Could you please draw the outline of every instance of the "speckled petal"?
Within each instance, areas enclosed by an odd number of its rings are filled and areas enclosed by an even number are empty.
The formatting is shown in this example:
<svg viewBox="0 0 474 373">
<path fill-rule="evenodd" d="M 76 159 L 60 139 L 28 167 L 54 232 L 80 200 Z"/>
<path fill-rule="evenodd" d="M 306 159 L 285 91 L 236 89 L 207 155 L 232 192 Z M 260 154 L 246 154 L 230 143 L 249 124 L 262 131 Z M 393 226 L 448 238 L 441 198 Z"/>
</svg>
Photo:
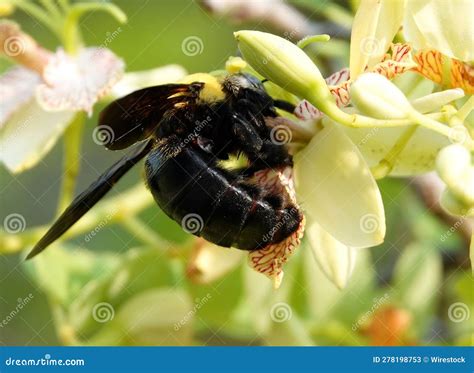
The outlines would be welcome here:
<svg viewBox="0 0 474 373">
<path fill-rule="evenodd" d="M 70 56 L 60 49 L 53 56 L 43 72 L 44 83 L 37 88 L 37 98 L 41 106 L 50 111 L 74 110 L 75 111 L 84 110 L 90 115 L 94 104 L 111 90 L 112 86 L 122 77 L 124 69 L 124 62 L 106 48 L 88 48 L 80 51 L 77 56 Z"/>
</svg>

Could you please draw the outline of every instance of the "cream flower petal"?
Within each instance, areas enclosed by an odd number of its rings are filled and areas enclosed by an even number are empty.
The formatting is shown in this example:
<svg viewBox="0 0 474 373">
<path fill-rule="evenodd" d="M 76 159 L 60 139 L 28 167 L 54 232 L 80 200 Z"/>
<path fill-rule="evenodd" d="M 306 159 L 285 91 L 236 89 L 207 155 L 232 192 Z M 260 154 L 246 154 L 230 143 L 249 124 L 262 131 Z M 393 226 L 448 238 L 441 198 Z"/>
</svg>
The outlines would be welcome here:
<svg viewBox="0 0 474 373">
<path fill-rule="evenodd" d="M 415 132 L 400 154 L 398 155 L 390 174 L 392 176 L 409 176 L 428 172 L 434 169 L 436 157 L 438 153 L 442 148 L 450 143 L 446 137 L 423 127 L 418 127 Z M 388 153 L 402 134 L 406 128 L 351 128 L 338 124 L 339 128 L 350 138 L 357 147 L 370 167 L 377 165 Z"/>
<path fill-rule="evenodd" d="M 308 223 L 306 231 L 307 237 L 307 241 L 310 247 L 316 261 L 323 272 L 337 287 L 341 289 L 345 287 L 353 271 L 356 260 L 357 249 L 351 248 L 341 243 L 315 222 L 308 219 Z"/>
<path fill-rule="evenodd" d="M 332 236 L 343 244 L 352 247 L 370 247 L 382 243 L 385 235 L 385 221 L 383 204 L 380 192 L 367 164 L 357 148 L 338 126 L 333 123 L 328 123 L 311 141 L 306 147 L 295 156 L 295 168 L 297 199 L 308 217 L 315 221 Z"/>
<path fill-rule="evenodd" d="M 0 131 L 0 161 L 6 165 L 12 172 L 17 173 L 34 166 L 52 147 L 74 116 L 74 112 L 69 111 L 55 112 L 45 112 L 38 104 L 36 99 L 32 98 L 29 102 L 13 113 Z"/>
<path fill-rule="evenodd" d="M 470 0 L 456 0 L 452 1 L 440 0 L 419 0 L 417 1 L 407 1 L 406 4 L 404 20 L 404 32 L 406 39 L 412 43 L 418 49 L 435 49 L 447 56 L 468 62 L 474 60 L 474 50 L 472 40 L 474 33 L 474 24 L 471 17 L 474 13 L 474 3 Z"/>
<path fill-rule="evenodd" d="M 0 100 L 1 104 L 0 117 L 0 130 L 4 126 L 8 118 L 18 109 L 32 98 L 36 86 L 40 81 L 40 76 L 34 71 L 21 67 L 14 67 L 1 76 L 0 77 Z"/>
<path fill-rule="evenodd" d="M 122 76 L 124 69 L 124 62 L 109 50 L 104 48 L 88 48 L 81 50 L 77 56 L 70 56 L 60 49 L 52 58 L 44 70 L 43 77 L 45 84 L 41 84 L 37 89 L 37 98 L 40 104 L 48 111 L 56 111 L 71 110 L 75 111 L 84 110 L 90 115 L 94 104 L 102 97 L 108 93 L 112 87 Z"/>
<path fill-rule="evenodd" d="M 115 97 L 122 97 L 132 92 L 142 88 L 158 85 L 175 82 L 183 78 L 187 73 L 185 69 L 179 65 L 169 65 L 153 69 L 133 72 L 126 73 L 113 87 L 110 94 Z"/>
<path fill-rule="evenodd" d="M 353 80 L 368 67 L 369 70 L 380 61 L 389 47 L 403 20 L 404 0 L 380 0 L 376 2 L 372 0 L 362 0 L 359 5 L 357 12 L 355 16 L 352 29 L 350 51 L 350 75 Z"/>
<path fill-rule="evenodd" d="M 245 255 L 244 251 L 228 248 L 223 248 L 199 239 L 197 245 L 194 250 L 192 257 L 187 267 L 187 274 L 190 279 L 197 283 L 203 284 L 207 284 L 223 276 L 237 267 L 242 261 Z"/>
</svg>

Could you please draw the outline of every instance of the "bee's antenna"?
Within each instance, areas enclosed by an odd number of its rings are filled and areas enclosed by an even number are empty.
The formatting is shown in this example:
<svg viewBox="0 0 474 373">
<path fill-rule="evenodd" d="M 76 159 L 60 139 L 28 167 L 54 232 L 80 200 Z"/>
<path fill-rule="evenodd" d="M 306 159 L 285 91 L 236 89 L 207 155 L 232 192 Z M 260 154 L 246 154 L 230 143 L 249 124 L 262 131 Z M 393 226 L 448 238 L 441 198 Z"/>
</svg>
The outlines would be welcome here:
<svg viewBox="0 0 474 373">
<path fill-rule="evenodd" d="M 262 84 L 268 81 L 268 79 L 265 79 L 261 80 L 261 82 Z"/>
</svg>

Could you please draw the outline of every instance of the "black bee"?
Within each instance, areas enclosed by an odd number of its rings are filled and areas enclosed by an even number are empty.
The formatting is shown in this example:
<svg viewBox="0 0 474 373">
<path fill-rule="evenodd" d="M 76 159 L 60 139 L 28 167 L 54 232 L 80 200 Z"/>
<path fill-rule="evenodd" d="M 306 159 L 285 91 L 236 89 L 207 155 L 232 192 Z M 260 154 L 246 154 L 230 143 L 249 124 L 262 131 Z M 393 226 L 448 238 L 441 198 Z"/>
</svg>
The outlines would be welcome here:
<svg viewBox="0 0 474 373">
<path fill-rule="evenodd" d="M 38 254 L 65 232 L 101 199 L 128 170 L 146 156 L 145 171 L 147 184 L 157 203 L 166 214 L 179 223 L 190 214 L 196 214 L 201 220 L 202 226 L 193 233 L 221 246 L 249 250 L 260 249 L 268 245 L 281 242 L 297 230 L 303 218 L 299 208 L 288 198 L 252 181 L 252 176 L 258 171 L 292 167 L 292 158 L 285 146 L 271 141 L 271 129 L 266 120 L 277 117 L 276 107 L 292 111 L 291 105 L 280 101 L 274 101 L 266 92 L 262 84 L 256 77 L 246 74 L 233 74 L 220 79 L 207 74 L 196 74 L 188 76 L 184 83 L 162 85 L 139 90 L 113 102 L 101 112 L 98 130 L 111 131 L 111 141 L 103 145 L 112 150 L 125 149 L 139 142 L 130 153 L 115 163 L 74 200 L 32 250 L 28 259 Z M 226 167 L 221 163 L 231 156 L 244 155 L 248 161 L 246 167 L 234 169 Z"/>
</svg>

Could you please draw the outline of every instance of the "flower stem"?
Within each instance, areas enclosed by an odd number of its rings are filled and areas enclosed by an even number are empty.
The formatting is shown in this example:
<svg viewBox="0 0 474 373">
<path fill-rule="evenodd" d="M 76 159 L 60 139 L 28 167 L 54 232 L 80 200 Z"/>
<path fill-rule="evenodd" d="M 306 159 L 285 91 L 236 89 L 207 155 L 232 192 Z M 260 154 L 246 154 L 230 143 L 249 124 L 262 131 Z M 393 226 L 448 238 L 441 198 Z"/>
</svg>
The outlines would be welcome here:
<svg viewBox="0 0 474 373">
<path fill-rule="evenodd" d="M 120 220 L 121 224 L 131 233 L 137 238 L 146 244 L 153 248 L 159 248 L 165 250 L 171 245 L 165 240 L 164 240 L 137 217 L 135 216 L 127 216 Z"/>
<path fill-rule="evenodd" d="M 61 13 L 59 10 L 59 9 L 53 1 L 49 0 L 40 0 L 40 2 L 50 15 L 50 16 L 56 20 L 60 20 L 61 18 Z"/>
<path fill-rule="evenodd" d="M 13 3 L 26 13 L 35 18 L 46 27 L 52 31 L 57 37 L 61 38 L 61 28 L 59 24 L 56 19 L 52 19 L 42 8 L 28 1 L 20 0 L 15 0 Z"/>
<path fill-rule="evenodd" d="M 82 135 L 85 119 L 85 113 L 77 113 L 71 124 L 66 131 L 64 138 L 63 182 L 61 193 L 58 205 L 58 214 L 60 214 L 71 202 L 73 198 L 75 189 L 76 181 L 80 166 L 80 150 L 82 139 Z"/>
<path fill-rule="evenodd" d="M 471 96 L 463 105 L 458 111 L 455 115 L 455 116 L 459 121 L 464 122 L 465 120 L 468 116 L 474 109 L 474 96 Z"/>
<path fill-rule="evenodd" d="M 415 125 L 419 125 L 438 133 L 448 138 L 451 138 L 452 132 L 451 128 L 431 118 L 430 116 L 421 114 L 414 110 L 409 115 L 407 119 L 378 119 L 356 114 L 349 114 L 338 108 L 334 100 L 326 100 L 322 101 L 319 97 L 310 97 L 307 97 L 307 99 L 329 117 L 335 121 L 349 127 L 360 128 L 374 127 L 383 128 L 406 126 Z M 467 146 L 470 150 L 474 149 L 474 143 L 470 138 Z"/>
<path fill-rule="evenodd" d="M 411 126 L 406 129 L 400 136 L 396 142 L 383 159 L 375 166 L 370 169 L 375 179 L 381 179 L 387 176 L 393 169 L 396 160 L 404 149 L 416 131 L 419 126 Z"/>
<path fill-rule="evenodd" d="M 316 43 L 319 42 L 326 42 L 330 40 L 330 36 L 326 34 L 322 34 L 320 35 L 316 35 L 308 36 L 304 38 L 297 43 L 297 46 L 302 49 L 303 49 L 310 44 Z"/>
</svg>

